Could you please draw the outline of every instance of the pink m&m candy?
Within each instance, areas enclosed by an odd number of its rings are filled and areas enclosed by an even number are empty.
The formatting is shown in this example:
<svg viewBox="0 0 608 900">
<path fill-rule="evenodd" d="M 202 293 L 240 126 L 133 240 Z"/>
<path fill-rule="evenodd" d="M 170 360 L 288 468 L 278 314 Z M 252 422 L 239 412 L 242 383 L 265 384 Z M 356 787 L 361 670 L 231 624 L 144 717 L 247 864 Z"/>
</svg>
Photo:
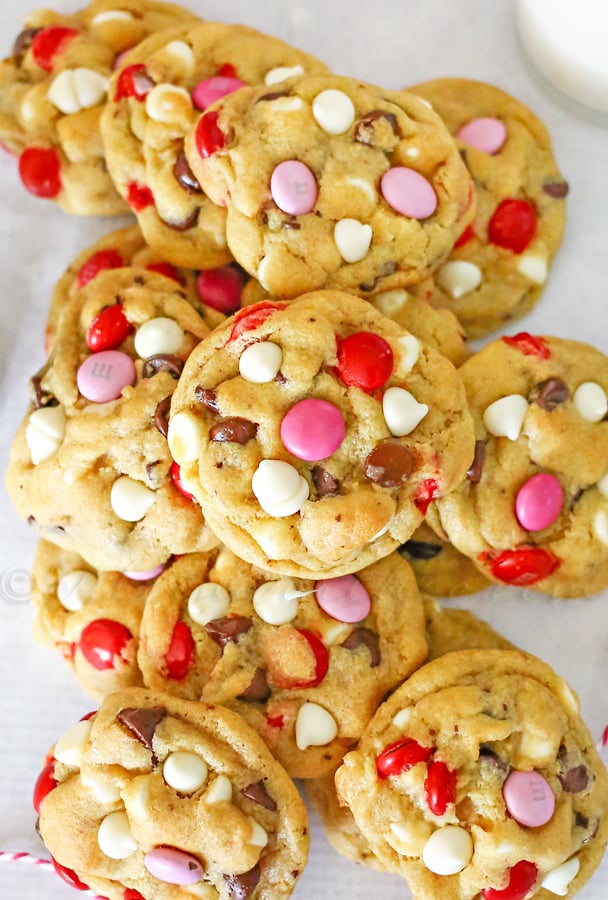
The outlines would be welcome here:
<svg viewBox="0 0 608 900">
<path fill-rule="evenodd" d="M 171 847 L 159 847 L 147 852 L 144 857 L 144 866 L 152 876 L 167 883 L 179 885 L 194 884 L 201 880 L 203 876 L 203 867 L 197 858 L 177 848 Z"/>
<path fill-rule="evenodd" d="M 364 620 L 369 614 L 371 607 L 371 600 L 367 590 L 360 580 L 351 574 L 329 579 L 319 580 L 315 584 L 316 601 L 323 611 L 336 620 L 347 623 L 355 623 Z"/>
<path fill-rule="evenodd" d="M 520 771 L 512 771 L 503 785 L 503 795 L 508 812 L 518 824 L 530 827 L 539 827 L 549 822 L 553 815 L 555 807 L 555 797 L 549 784 L 541 774 L 535 771 L 526 772 Z"/>
<path fill-rule="evenodd" d="M 470 121 L 460 128 L 456 135 L 458 139 L 469 146 L 492 155 L 498 152 L 503 145 L 506 138 L 506 128 L 503 122 L 495 118 L 489 117 L 480 117 Z"/>
<path fill-rule="evenodd" d="M 77 378 L 77 385 L 80 392 L 86 399 L 101 403 L 113 400 L 119 397 L 125 387 L 134 384 L 136 376 L 135 367 L 132 359 L 126 354 L 119 351 L 109 350 L 97 353 L 87 358 L 78 369 Z"/>
<path fill-rule="evenodd" d="M 311 398 L 296 403 L 287 413 L 281 422 L 280 431 L 281 440 L 288 451 L 297 458 L 308 461 L 319 461 L 332 455 L 343 442 L 345 435 L 345 425 L 343 417 L 339 409 L 327 401 Z"/>
<path fill-rule="evenodd" d="M 435 212 L 437 205 L 437 197 L 431 184 L 424 176 L 412 169 L 405 167 L 392 167 L 381 178 L 381 191 L 385 201 L 397 212 L 412 219 L 426 219 Z"/>
<path fill-rule="evenodd" d="M 559 516 L 563 503 L 563 489 L 558 479 L 554 476 L 547 473 L 540 473 L 527 480 L 518 492 L 515 503 L 516 516 L 522 527 L 529 531 L 540 531 L 550 526 Z"/>
<path fill-rule="evenodd" d="M 200 110 L 204 110 L 216 101 L 232 93 L 245 85 L 246 83 L 235 77 L 215 76 L 204 80 L 198 83 L 192 91 L 192 99 L 195 106 Z"/>
<path fill-rule="evenodd" d="M 146 581 L 151 580 L 159 576 L 165 570 L 167 563 L 162 563 L 152 569 L 145 571 L 124 571 L 122 574 L 131 580 L 136 581 Z"/>
<path fill-rule="evenodd" d="M 270 182 L 270 188 L 272 197 L 277 206 L 284 212 L 291 215 L 301 215 L 311 212 L 316 202 L 318 190 L 316 180 L 310 169 L 302 162 L 295 160 L 287 160 L 277 165 L 272 174 Z"/>
</svg>

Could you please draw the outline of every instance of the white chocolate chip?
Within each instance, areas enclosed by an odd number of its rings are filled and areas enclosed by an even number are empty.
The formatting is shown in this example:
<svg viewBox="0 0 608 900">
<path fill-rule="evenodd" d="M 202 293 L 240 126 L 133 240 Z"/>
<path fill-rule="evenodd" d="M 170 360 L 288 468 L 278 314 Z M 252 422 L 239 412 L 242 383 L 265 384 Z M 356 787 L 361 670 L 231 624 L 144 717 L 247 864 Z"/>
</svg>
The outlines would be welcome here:
<svg viewBox="0 0 608 900">
<path fill-rule="evenodd" d="M 575 408 L 581 417 L 590 422 L 596 423 L 602 420 L 606 415 L 608 411 L 608 399 L 605 390 L 598 384 L 594 382 L 586 382 L 578 386 L 573 397 L 573 403 Z"/>
<path fill-rule="evenodd" d="M 252 478 L 252 490 L 264 512 L 274 517 L 281 518 L 297 513 L 309 496 L 309 484 L 289 463 L 277 460 L 261 460 Z"/>
<path fill-rule="evenodd" d="M 160 123 L 173 124 L 181 122 L 185 117 L 189 118 L 193 108 L 190 94 L 184 87 L 164 83 L 155 86 L 146 96 L 145 103 L 146 112 L 149 118 Z"/>
<path fill-rule="evenodd" d="M 247 817 L 251 825 L 252 833 L 248 843 L 253 846 L 262 848 L 266 846 L 268 842 L 268 835 L 264 828 L 250 816 Z"/>
<path fill-rule="evenodd" d="M 431 833 L 432 827 L 430 823 L 423 820 L 419 820 L 412 823 L 406 827 L 401 823 L 391 822 L 389 826 L 392 834 L 386 838 L 395 851 L 401 855 L 408 856 L 420 856 Z"/>
<path fill-rule="evenodd" d="M 181 466 L 193 462 L 198 459 L 201 447 L 205 440 L 205 434 L 202 422 L 188 410 L 183 410 L 172 416 L 169 423 L 167 440 L 172 457 Z"/>
<path fill-rule="evenodd" d="M 397 342 L 402 350 L 402 354 L 397 365 L 396 374 L 400 376 L 404 376 L 408 374 L 414 366 L 418 360 L 420 352 L 420 344 L 418 340 L 414 335 L 408 334 L 408 335 L 398 338 Z"/>
<path fill-rule="evenodd" d="M 446 263 L 438 270 L 436 277 L 437 281 L 441 288 L 447 292 L 453 299 L 457 299 L 469 293 L 477 288 L 482 280 L 482 273 L 478 266 L 473 263 L 462 260 L 454 260 Z"/>
<path fill-rule="evenodd" d="M 556 748 L 553 741 L 546 737 L 536 735 L 528 731 L 525 731 L 521 734 L 518 748 L 519 756 L 533 761 L 538 768 L 550 764 L 550 760 L 555 757 Z"/>
<path fill-rule="evenodd" d="M 293 97 L 286 96 L 282 97 L 279 97 L 272 101 L 273 105 L 273 114 L 299 111 L 303 107 L 303 102 L 300 97 L 294 96 Z"/>
<path fill-rule="evenodd" d="M 372 238 L 372 227 L 368 224 L 364 224 L 355 219 L 345 218 L 336 223 L 334 230 L 334 240 L 341 256 L 347 263 L 353 263 L 361 260 L 368 254 Z"/>
<path fill-rule="evenodd" d="M 411 146 L 406 149 L 405 154 L 407 157 L 412 158 L 416 158 L 420 155 L 420 151 L 418 147 Z"/>
<path fill-rule="evenodd" d="M 186 72 L 189 73 L 193 71 L 196 63 L 193 51 L 189 45 L 183 41 L 177 40 L 169 42 L 163 49 L 163 52 L 168 54 L 173 57 L 175 61 L 179 61 Z"/>
<path fill-rule="evenodd" d="M 387 426 L 393 436 L 400 437 L 411 433 L 427 414 L 429 409 L 427 405 L 419 403 L 409 391 L 399 387 L 390 387 L 384 393 L 382 400 L 383 415 Z"/>
<path fill-rule="evenodd" d="M 317 95 L 312 102 L 312 113 L 319 126 L 328 134 L 333 135 L 342 134 L 348 130 L 353 123 L 356 115 L 354 104 L 348 95 L 341 91 L 333 89 L 328 89 Z"/>
<path fill-rule="evenodd" d="M 52 753 L 56 759 L 67 766 L 76 767 L 80 767 L 84 751 L 88 740 L 92 725 L 92 720 L 82 720 L 71 727 L 57 742 Z"/>
<path fill-rule="evenodd" d="M 150 775 L 143 775 L 134 779 L 132 787 L 129 793 L 129 810 L 133 819 L 144 820 L 148 819 L 150 804 Z"/>
<path fill-rule="evenodd" d="M 91 25 L 98 26 L 108 21 L 130 21 L 133 17 L 130 12 L 121 10 L 109 10 L 96 14 L 91 21 Z"/>
<path fill-rule="evenodd" d="M 134 339 L 134 346 L 139 358 L 146 359 L 163 354 L 175 354 L 180 348 L 184 340 L 184 331 L 175 320 L 165 317 L 159 317 L 148 320 L 137 329 Z"/>
<path fill-rule="evenodd" d="M 66 429 L 66 418 L 65 409 L 62 405 L 46 407 L 36 410 L 30 415 L 25 432 L 25 437 L 33 465 L 37 465 L 55 453 L 63 441 Z"/>
<path fill-rule="evenodd" d="M 608 473 L 602 477 L 597 483 L 597 487 L 600 492 L 604 497 L 608 497 Z"/>
<path fill-rule="evenodd" d="M 98 801 L 103 804 L 115 804 L 120 798 L 120 790 L 118 786 L 114 784 L 106 778 L 94 775 L 89 771 L 85 771 L 80 773 L 81 782 L 92 791 Z"/>
<path fill-rule="evenodd" d="M 163 775 L 165 782 L 178 793 L 188 795 L 193 794 L 205 784 L 208 774 L 208 768 L 205 762 L 199 755 L 184 751 L 176 751 L 166 758 L 163 765 Z"/>
<path fill-rule="evenodd" d="M 371 183 L 361 178 L 350 177 L 345 180 L 349 186 L 354 187 L 363 192 L 366 196 L 370 203 L 375 204 L 377 200 L 377 194 L 375 189 Z"/>
<path fill-rule="evenodd" d="M 546 258 L 530 253 L 521 256 L 518 261 L 517 270 L 520 274 L 537 284 L 544 284 L 547 279 L 548 273 L 548 264 Z"/>
<path fill-rule="evenodd" d="M 370 299 L 377 310 L 384 315 L 390 317 L 397 313 L 405 304 L 410 297 L 405 290 L 394 290 L 381 293 L 371 298 Z"/>
<path fill-rule="evenodd" d="M 65 114 L 73 114 L 98 105 L 106 96 L 108 85 L 108 79 L 96 71 L 83 67 L 73 69 L 65 69 L 55 77 L 48 90 L 48 100 L 61 112 Z"/>
<path fill-rule="evenodd" d="M 191 593 L 188 600 L 188 613 L 192 620 L 198 624 L 204 626 L 210 621 L 223 616 L 228 612 L 231 600 L 229 592 L 221 585 L 211 582 L 207 582 L 196 587 Z"/>
<path fill-rule="evenodd" d="M 215 805 L 221 802 L 230 802 L 232 799 L 232 785 L 227 776 L 220 774 L 213 780 L 203 797 L 204 802 L 208 805 Z"/>
<path fill-rule="evenodd" d="M 403 708 L 396 713 L 392 720 L 392 724 L 401 731 L 405 731 L 405 730 L 409 723 L 411 718 L 412 712 L 410 708 Z"/>
<path fill-rule="evenodd" d="M 155 501 L 155 493 L 140 482 L 125 476 L 121 476 L 113 484 L 110 493 L 110 501 L 113 511 L 121 520 L 129 522 L 137 522 L 142 519 Z"/>
<path fill-rule="evenodd" d="M 289 67 L 283 66 L 274 68 L 268 71 L 265 76 L 264 81 L 265 85 L 270 86 L 281 82 L 289 78 L 302 75 L 304 74 L 304 68 L 300 65 L 295 65 L 297 66 Z"/>
<path fill-rule="evenodd" d="M 572 690 L 566 682 L 560 681 L 558 690 L 563 704 L 566 706 L 573 715 L 580 715 L 580 708 L 578 699 Z"/>
<path fill-rule="evenodd" d="M 331 714 L 321 706 L 312 702 L 306 702 L 300 708 L 296 717 L 295 730 L 296 744 L 299 750 L 304 750 L 310 746 L 324 746 L 330 743 L 337 735 L 337 723 Z"/>
<path fill-rule="evenodd" d="M 461 872 L 468 864 L 473 854 L 473 843 L 469 832 L 459 826 L 449 825 L 435 831 L 426 842 L 422 853 L 423 862 L 430 871 L 438 875 L 452 875 Z"/>
<path fill-rule="evenodd" d="M 279 371 L 282 361 L 282 350 L 278 345 L 270 341 L 262 341 L 250 345 L 243 352 L 239 360 L 239 371 L 245 381 L 256 384 L 268 383 L 273 381 Z"/>
<path fill-rule="evenodd" d="M 253 606 L 258 617 L 268 624 L 275 625 L 285 624 L 291 621 L 296 617 L 298 610 L 298 593 L 292 580 L 286 577 L 279 580 L 267 582 L 259 586 L 253 594 Z"/>
<path fill-rule="evenodd" d="M 129 819 L 125 810 L 119 810 L 109 814 L 102 820 L 98 830 L 97 838 L 100 849 L 109 858 L 118 860 L 125 859 L 134 853 L 138 848 L 130 829 Z"/>
<path fill-rule="evenodd" d="M 570 882 L 575 878 L 579 871 L 580 867 L 580 862 L 579 858 L 575 856 L 549 872 L 545 875 L 541 883 L 541 887 L 554 894 L 560 896 L 567 896 Z"/>
<path fill-rule="evenodd" d="M 87 601 L 91 598 L 96 588 L 98 580 L 94 574 L 85 570 L 73 570 L 62 577 L 57 586 L 57 596 L 62 606 L 67 610 L 73 612 L 79 610 L 83 605 Z"/>
<path fill-rule="evenodd" d="M 528 403 L 526 398 L 518 394 L 511 394 L 498 399 L 487 407 L 483 414 L 483 422 L 488 431 L 495 436 L 504 436 L 513 441 L 519 437 L 528 409 Z"/>
<path fill-rule="evenodd" d="M 269 291 L 269 288 L 267 284 L 265 279 L 266 275 L 266 271 L 270 263 L 270 258 L 266 256 L 261 259 L 258 265 L 257 278 L 264 290 Z"/>
<path fill-rule="evenodd" d="M 322 642 L 328 647 L 341 644 L 346 640 L 352 631 L 352 626 L 346 623 L 335 621 L 319 621 L 318 626 Z"/>
<path fill-rule="evenodd" d="M 603 544 L 608 545 L 608 513 L 605 509 L 601 509 L 596 512 L 593 522 L 593 529 L 596 536 Z"/>
</svg>

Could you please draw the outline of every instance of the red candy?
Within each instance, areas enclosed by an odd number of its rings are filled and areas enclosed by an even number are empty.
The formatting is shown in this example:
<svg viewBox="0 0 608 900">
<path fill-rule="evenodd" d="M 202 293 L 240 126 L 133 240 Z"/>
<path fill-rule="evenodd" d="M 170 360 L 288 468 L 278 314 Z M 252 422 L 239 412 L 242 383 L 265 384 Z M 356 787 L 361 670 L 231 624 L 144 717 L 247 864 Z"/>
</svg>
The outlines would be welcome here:
<svg viewBox="0 0 608 900">
<path fill-rule="evenodd" d="M 25 149 L 19 158 L 18 168 L 21 180 L 25 188 L 33 195 L 44 198 L 52 198 L 57 196 L 62 188 L 60 165 L 60 161 L 56 151 L 50 148 L 36 147 L 30 147 Z"/>
<path fill-rule="evenodd" d="M 91 622 L 83 629 L 78 644 L 80 650 L 87 661 L 95 668 L 101 671 L 114 668 L 116 656 L 120 656 L 125 647 L 132 638 L 131 632 L 120 623 L 110 619 L 99 619 Z"/>
<path fill-rule="evenodd" d="M 128 204 L 135 212 L 139 212 L 151 205 L 155 204 L 152 191 L 146 186 L 133 182 L 128 185 L 126 200 Z"/>
<path fill-rule="evenodd" d="M 55 761 L 54 758 L 46 763 L 39 775 L 34 788 L 33 797 L 33 804 L 35 812 L 39 815 L 41 803 L 49 793 L 57 786 L 58 782 L 54 776 L 54 771 Z"/>
<path fill-rule="evenodd" d="M 284 722 L 284 715 L 279 715 L 274 717 L 266 716 L 266 721 L 270 728 L 277 728 L 282 729 Z"/>
<path fill-rule="evenodd" d="M 191 665 L 195 649 L 195 644 L 190 630 L 184 622 L 178 621 L 174 627 L 170 645 L 168 650 L 164 657 L 168 676 L 174 679 L 179 680 L 184 678 L 188 672 Z"/>
<path fill-rule="evenodd" d="M 179 465 L 174 461 L 171 466 L 170 473 L 171 480 L 178 491 L 189 500 L 196 501 L 196 498 L 185 488 L 181 479 L 181 471 Z"/>
<path fill-rule="evenodd" d="M 475 237 L 475 234 L 472 225 L 469 225 L 455 242 L 454 244 L 454 248 L 458 248 L 462 246 Z"/>
<path fill-rule="evenodd" d="M 123 900 L 146 900 L 137 890 L 129 888 L 125 890 L 123 896 Z"/>
<path fill-rule="evenodd" d="M 173 280 L 183 286 L 184 281 L 177 268 L 168 262 L 160 261 L 155 263 L 151 263 L 145 267 L 149 271 L 155 272 Z"/>
<path fill-rule="evenodd" d="M 202 158 L 206 158 L 225 146 L 226 137 L 219 127 L 218 123 L 219 113 L 216 111 L 203 115 L 200 119 L 196 129 L 196 145 L 199 153 Z"/>
<path fill-rule="evenodd" d="M 602 735 L 601 744 L 602 748 L 605 748 L 608 744 L 608 725 L 607 725 L 604 730 Z"/>
<path fill-rule="evenodd" d="M 420 486 L 417 495 L 414 500 L 415 507 L 425 516 L 431 502 L 439 495 L 440 489 L 438 481 L 432 477 L 424 480 Z"/>
<path fill-rule="evenodd" d="M 63 881 L 64 880 L 68 885 L 80 891 L 89 891 L 89 886 L 82 882 L 74 871 L 68 868 L 63 866 L 52 857 L 51 856 L 51 861 L 57 873 Z"/>
<path fill-rule="evenodd" d="M 258 303 L 244 308 L 235 315 L 234 322 L 228 341 L 234 340 L 240 336 L 244 332 L 255 329 L 262 325 L 275 311 L 285 308 L 286 304 L 277 304 L 266 301 L 262 301 Z"/>
<path fill-rule="evenodd" d="M 393 352 L 387 341 L 374 333 L 361 331 L 353 334 L 338 343 L 338 372 L 341 379 L 345 384 L 356 386 L 369 393 L 374 390 L 383 386 L 389 378 L 393 369 Z"/>
<path fill-rule="evenodd" d="M 513 336 L 506 336 L 502 337 L 502 341 L 509 346 L 516 348 L 525 355 L 536 356 L 544 361 L 550 358 L 551 353 L 545 342 L 542 338 L 534 336 L 526 332 L 521 332 Z"/>
<path fill-rule="evenodd" d="M 78 31 L 67 27 L 59 26 L 50 26 L 39 31 L 35 36 L 32 42 L 31 47 L 32 54 L 35 61 L 39 67 L 48 72 L 52 71 L 55 56 L 64 51 L 71 40 L 78 35 Z"/>
<path fill-rule="evenodd" d="M 534 886 L 538 876 L 538 869 L 535 864 L 526 860 L 521 860 L 512 867 L 509 871 L 509 881 L 506 888 L 499 890 L 491 888 L 482 890 L 482 896 L 487 900 L 522 900 Z"/>
<path fill-rule="evenodd" d="M 121 72 L 118 78 L 114 100 L 118 101 L 128 97 L 133 97 L 139 101 L 143 101 L 154 85 L 145 75 L 146 70 L 144 64 L 136 64 L 127 67 Z M 138 73 L 142 73 L 143 77 L 137 78 Z"/>
<path fill-rule="evenodd" d="M 328 671 L 329 661 L 329 656 L 327 648 L 319 638 L 313 633 L 304 629 L 298 629 L 299 634 L 307 641 L 311 648 L 315 658 L 315 675 L 313 679 L 306 681 L 294 683 L 290 685 L 291 689 L 300 688 L 316 687 L 323 679 Z"/>
<path fill-rule="evenodd" d="M 534 206 L 526 200 L 507 199 L 498 206 L 489 222 L 488 231 L 488 236 L 491 243 L 509 250 L 517 254 L 521 253 L 528 247 L 535 235 L 537 227 L 537 215 Z"/>
<path fill-rule="evenodd" d="M 221 66 L 218 72 L 219 77 L 232 78 L 237 78 L 237 71 L 235 67 L 230 63 L 226 63 Z"/>
<path fill-rule="evenodd" d="M 86 340 L 89 349 L 94 353 L 118 348 L 128 336 L 134 331 L 134 327 L 127 320 L 121 304 L 117 304 L 104 308 L 92 321 L 87 329 Z"/>
<path fill-rule="evenodd" d="M 243 285 L 243 277 L 238 270 L 229 265 L 224 267 L 201 271 L 197 279 L 197 289 L 199 297 L 204 304 L 229 316 L 240 308 Z"/>
<path fill-rule="evenodd" d="M 551 552 L 539 547 L 529 547 L 515 550 L 504 550 L 496 556 L 490 559 L 492 575 L 500 581 L 517 586 L 530 586 L 551 575 L 560 566 L 560 560 Z M 480 561 L 488 562 L 487 556 Z"/>
<path fill-rule="evenodd" d="M 89 283 L 100 271 L 123 267 L 125 262 L 117 249 L 106 249 L 99 251 L 89 258 L 79 271 L 77 282 L 79 289 Z"/>
<path fill-rule="evenodd" d="M 425 748 L 412 739 L 403 739 L 388 746 L 376 757 L 376 765 L 379 778 L 384 779 L 392 775 L 398 775 L 408 771 L 419 762 L 427 761 L 434 752 L 434 748 Z"/>
<path fill-rule="evenodd" d="M 431 812 L 438 817 L 444 815 L 448 806 L 454 803 L 456 798 L 457 776 L 456 772 L 450 770 L 444 762 L 437 760 L 430 764 L 424 786 L 428 805 Z"/>
</svg>

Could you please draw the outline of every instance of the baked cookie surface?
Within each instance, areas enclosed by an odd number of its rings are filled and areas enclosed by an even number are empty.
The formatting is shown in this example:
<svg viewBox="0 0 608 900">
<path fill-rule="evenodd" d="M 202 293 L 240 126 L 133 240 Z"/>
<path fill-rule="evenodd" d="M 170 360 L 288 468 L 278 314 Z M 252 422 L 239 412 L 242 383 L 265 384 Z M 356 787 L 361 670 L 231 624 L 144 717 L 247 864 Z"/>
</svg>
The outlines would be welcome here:
<svg viewBox="0 0 608 900">
<path fill-rule="evenodd" d="M 440 537 L 424 522 L 405 543 L 399 548 L 399 552 L 413 568 L 420 591 L 436 597 L 453 597 L 475 593 L 485 589 L 491 583 L 468 557 L 458 551 L 453 545 Z"/>
</svg>

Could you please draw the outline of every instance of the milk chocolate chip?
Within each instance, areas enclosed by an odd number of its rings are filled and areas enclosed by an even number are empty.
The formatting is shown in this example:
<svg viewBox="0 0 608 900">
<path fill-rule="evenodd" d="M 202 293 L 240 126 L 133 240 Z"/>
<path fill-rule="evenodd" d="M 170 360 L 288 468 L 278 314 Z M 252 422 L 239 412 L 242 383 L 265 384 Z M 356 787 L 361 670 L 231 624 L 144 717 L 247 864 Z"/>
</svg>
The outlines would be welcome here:
<svg viewBox="0 0 608 900">
<path fill-rule="evenodd" d="M 399 443 L 390 441 L 385 441 L 377 445 L 368 455 L 364 463 L 364 474 L 367 479 L 383 487 L 401 487 L 407 480 L 415 467 L 412 455 L 408 449 Z"/>
<path fill-rule="evenodd" d="M 209 434 L 211 440 L 217 442 L 233 442 L 243 445 L 256 436 L 258 425 L 246 419 L 238 417 L 230 417 L 219 423 L 211 428 Z"/>
</svg>

